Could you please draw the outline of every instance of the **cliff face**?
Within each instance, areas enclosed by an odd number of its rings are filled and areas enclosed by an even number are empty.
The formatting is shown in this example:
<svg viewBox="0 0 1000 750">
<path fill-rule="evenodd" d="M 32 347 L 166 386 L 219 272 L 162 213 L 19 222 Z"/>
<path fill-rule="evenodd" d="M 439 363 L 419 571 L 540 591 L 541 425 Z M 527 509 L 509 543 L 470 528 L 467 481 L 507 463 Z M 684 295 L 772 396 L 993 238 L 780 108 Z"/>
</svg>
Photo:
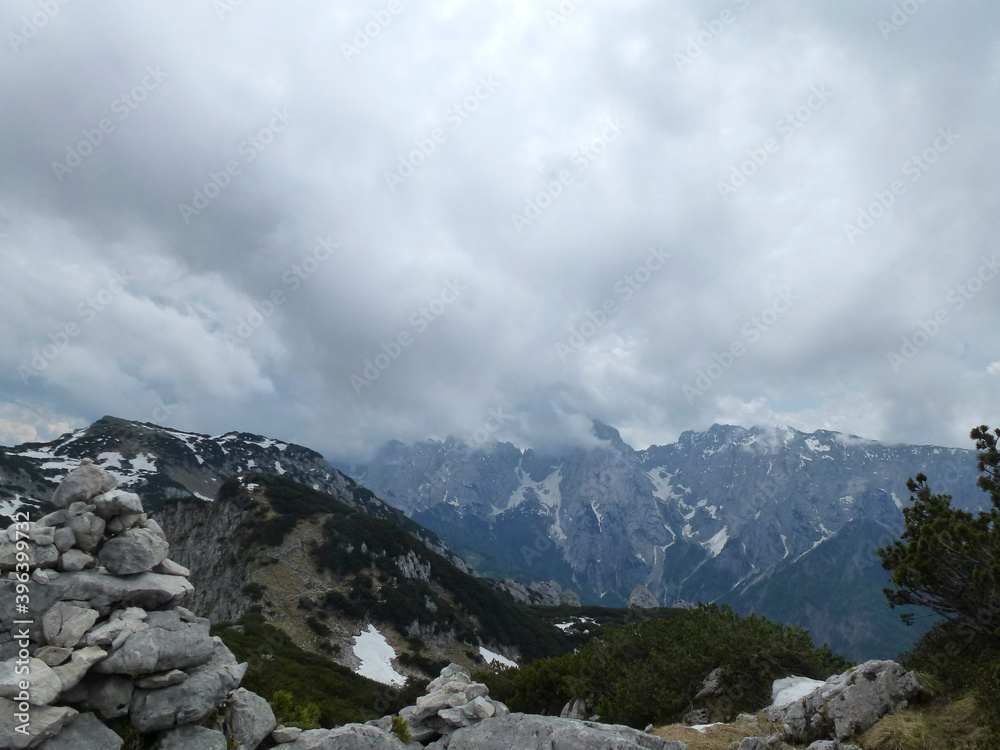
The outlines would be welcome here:
<svg viewBox="0 0 1000 750">
<path fill-rule="evenodd" d="M 909 647 L 922 631 L 902 625 L 880 592 L 889 582 L 875 551 L 902 532 L 902 506 L 907 501 L 906 479 L 924 471 L 936 491 L 951 493 L 957 507 L 979 508 L 985 496 L 976 487 L 975 451 L 922 446 L 888 445 L 826 431 L 809 434 L 786 428 L 714 426 L 706 432 L 686 432 L 673 444 L 634 451 L 613 428 L 597 423 L 594 428 L 602 446 L 551 457 L 503 443 L 470 447 L 458 441 L 387 444 L 370 463 L 351 468 L 353 476 L 431 530 L 488 575 L 527 581 L 551 579 L 578 593 L 585 604 L 624 605 L 636 584 L 643 584 L 658 601 L 719 601 L 787 623 L 808 625 L 816 639 L 856 658 L 898 653 Z M 845 616 L 863 626 L 851 632 L 839 626 Z"/>
</svg>

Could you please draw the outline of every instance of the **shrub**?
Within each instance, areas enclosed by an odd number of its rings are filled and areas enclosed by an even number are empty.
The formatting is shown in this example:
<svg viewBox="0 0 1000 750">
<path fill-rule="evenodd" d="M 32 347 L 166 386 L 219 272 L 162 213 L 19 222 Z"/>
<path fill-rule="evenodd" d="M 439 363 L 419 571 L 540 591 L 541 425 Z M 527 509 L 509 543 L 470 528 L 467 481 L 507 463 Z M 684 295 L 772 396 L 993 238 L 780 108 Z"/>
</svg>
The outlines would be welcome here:
<svg viewBox="0 0 1000 750">
<path fill-rule="evenodd" d="M 792 674 L 824 679 L 849 667 L 849 662 L 824 647 L 816 648 L 804 628 L 778 625 L 760 617 L 739 618 L 729 607 L 703 606 L 667 620 L 651 619 L 632 625 L 607 628 L 603 639 L 591 641 L 572 655 L 538 661 L 518 669 L 496 669 L 476 675 L 490 687 L 491 694 L 515 711 L 557 715 L 565 703 L 578 698 L 586 700 L 605 721 L 638 727 L 677 722 L 691 708 L 695 696 L 709 672 L 719 667 L 724 668 L 717 708 L 726 714 L 757 710 L 770 702 L 772 680 Z"/>
</svg>

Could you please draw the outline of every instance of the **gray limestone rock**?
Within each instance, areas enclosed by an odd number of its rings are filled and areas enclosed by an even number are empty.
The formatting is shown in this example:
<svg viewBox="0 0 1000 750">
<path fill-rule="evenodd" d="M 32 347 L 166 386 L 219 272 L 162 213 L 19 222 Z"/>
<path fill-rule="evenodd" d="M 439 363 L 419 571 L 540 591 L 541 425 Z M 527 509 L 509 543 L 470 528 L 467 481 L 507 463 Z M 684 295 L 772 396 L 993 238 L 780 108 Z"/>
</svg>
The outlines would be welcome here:
<svg viewBox="0 0 1000 750">
<path fill-rule="evenodd" d="M 54 492 L 52 498 L 52 503 L 59 508 L 66 508 L 75 502 L 86 502 L 97 496 L 114 489 L 119 482 L 114 476 L 91 463 L 89 459 L 84 459 L 79 467 L 67 475 Z"/>
<path fill-rule="evenodd" d="M 72 649 L 61 647 L 49 646 L 45 646 L 38 649 L 35 654 L 35 657 L 43 661 L 51 667 L 60 665 L 68 660 L 73 653 Z"/>
<path fill-rule="evenodd" d="M 73 652 L 70 662 L 52 668 L 60 680 L 62 691 L 68 691 L 75 687 L 82 679 L 91 667 L 105 657 L 107 652 L 95 646 L 90 646 Z"/>
<path fill-rule="evenodd" d="M 643 584 L 637 584 L 632 590 L 628 599 L 628 607 L 645 609 L 652 608 L 656 608 L 661 606 L 655 596 Z"/>
<path fill-rule="evenodd" d="M 71 549 L 64 552 L 60 558 L 59 565 L 60 570 L 67 572 L 76 572 L 96 566 L 96 561 L 93 556 L 77 549 Z"/>
<path fill-rule="evenodd" d="M 62 729 L 58 734 L 39 745 L 39 750 L 121 750 L 124 741 L 113 731 L 106 726 L 93 714 L 88 713 L 78 715 L 65 723 Z"/>
<path fill-rule="evenodd" d="M 178 669 L 173 669 L 168 671 L 145 676 L 135 680 L 136 687 L 149 690 L 153 690 L 180 684 L 187 680 L 188 676 L 186 672 Z"/>
<path fill-rule="evenodd" d="M 84 552 L 91 553 L 98 549 L 102 541 L 106 526 L 105 521 L 92 513 L 88 512 L 73 517 L 69 522 L 68 527 L 74 534 L 76 547 Z"/>
<path fill-rule="evenodd" d="M 247 750 L 255 750 L 266 737 L 275 729 L 276 723 L 274 713 L 267 701 L 259 695 L 240 687 L 229 696 L 223 716 L 229 734 Z"/>
<path fill-rule="evenodd" d="M 148 612 L 144 629 L 131 635 L 103 661 L 94 670 L 99 673 L 114 673 L 138 676 L 197 666 L 211 660 L 216 646 L 209 633 L 210 623 L 206 618 L 193 622 L 182 622 L 178 612 Z"/>
<path fill-rule="evenodd" d="M 132 528 L 122 534 L 107 541 L 100 550 L 99 559 L 109 572 L 116 575 L 126 575 L 147 572 L 166 559 L 169 553 L 169 544 L 146 528 Z"/>
<path fill-rule="evenodd" d="M 72 516 L 68 509 L 64 508 L 48 514 L 42 517 L 36 522 L 38 526 L 57 527 L 61 526 L 67 523 Z"/>
<path fill-rule="evenodd" d="M 96 514 L 106 521 L 120 515 L 133 514 L 138 515 L 143 513 L 142 501 L 138 495 L 120 490 L 114 490 L 103 493 L 92 498 L 90 502 L 96 506 Z"/>
<path fill-rule="evenodd" d="M 222 702 L 229 691 L 237 687 L 246 670 L 247 664 L 238 664 L 232 654 L 219 639 L 215 639 L 215 651 L 211 660 L 205 664 L 186 670 L 189 678 L 179 685 L 152 690 L 135 689 L 129 713 L 133 726 L 141 733 L 167 729 L 180 725 L 199 722 L 208 717 L 218 704 Z"/>
<path fill-rule="evenodd" d="M 92 627 L 99 617 L 98 611 L 90 608 L 76 606 L 66 601 L 60 601 L 46 612 L 43 617 L 43 630 L 47 644 L 58 647 L 73 648 L 78 644 L 85 633 Z"/>
<path fill-rule="evenodd" d="M 831 678 L 804 697 L 786 705 L 768 707 L 767 712 L 768 718 L 782 723 L 790 741 L 805 742 L 834 738 L 838 740 L 867 730 L 882 717 L 906 707 L 909 700 L 919 693 L 920 687 L 914 674 L 893 661 L 869 661 Z"/>
<path fill-rule="evenodd" d="M 35 747 L 43 741 L 58 734 L 69 720 L 79 713 L 72 708 L 43 706 L 32 709 L 29 717 L 21 714 L 16 703 L 0 697 L 0 748 L 7 750 L 20 750 L 24 748 Z"/>
<path fill-rule="evenodd" d="M 19 701 L 24 699 L 21 684 L 25 680 L 29 683 L 27 691 L 27 701 L 34 706 L 50 705 L 62 691 L 62 684 L 56 672 L 44 662 L 36 658 L 29 658 L 26 667 L 29 673 L 23 674 L 26 665 L 19 665 L 16 659 L 10 659 L 0 663 L 0 697 Z"/>
<path fill-rule="evenodd" d="M 297 739 L 304 731 L 297 727 L 288 727 L 281 725 L 274 730 L 271 735 L 272 740 L 277 744 L 290 743 Z"/>
<path fill-rule="evenodd" d="M 406 750 L 406 746 L 390 733 L 372 726 L 355 724 L 332 729 L 309 730 L 301 733 L 293 742 L 281 746 L 282 750 Z"/>
<path fill-rule="evenodd" d="M 227 750 L 227 741 L 223 732 L 192 724 L 187 724 L 164 732 L 158 737 L 153 750 Z"/>
<path fill-rule="evenodd" d="M 516 748 L 520 750 L 687 750 L 685 743 L 665 740 L 629 727 L 515 713 L 507 716 L 487 719 L 466 728 L 456 730 L 451 736 L 447 750 L 484 750 L 488 748 Z"/>
<path fill-rule="evenodd" d="M 55 528 L 54 535 L 54 544 L 56 548 L 60 553 L 64 553 L 72 549 L 76 544 L 76 536 L 72 529 L 68 527 Z"/>
<path fill-rule="evenodd" d="M 187 578 L 191 575 L 190 571 L 187 567 L 182 566 L 168 558 L 163 561 L 153 568 L 153 572 L 160 574 L 180 576 Z"/>
</svg>

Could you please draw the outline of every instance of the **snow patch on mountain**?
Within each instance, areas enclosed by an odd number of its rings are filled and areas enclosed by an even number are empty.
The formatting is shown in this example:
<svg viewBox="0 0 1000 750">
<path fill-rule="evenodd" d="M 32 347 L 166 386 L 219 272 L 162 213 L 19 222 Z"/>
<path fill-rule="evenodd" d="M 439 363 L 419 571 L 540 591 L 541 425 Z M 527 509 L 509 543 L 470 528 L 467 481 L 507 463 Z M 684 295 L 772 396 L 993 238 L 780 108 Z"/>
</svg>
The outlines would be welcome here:
<svg viewBox="0 0 1000 750">
<path fill-rule="evenodd" d="M 707 549 L 710 558 L 718 557 L 729 540 L 728 526 L 724 526 L 723 529 L 718 532 L 702 545 Z"/>
<path fill-rule="evenodd" d="M 382 684 L 400 686 L 405 684 L 407 678 L 395 671 L 391 663 L 396 657 L 396 652 L 381 633 L 371 623 L 367 630 L 354 637 L 353 653 L 362 662 L 354 671 L 358 674 L 373 680 Z"/>
<path fill-rule="evenodd" d="M 501 655 L 491 651 L 480 645 L 479 650 L 480 654 L 485 661 L 489 664 L 496 663 L 506 667 L 518 667 L 517 663 Z"/>
</svg>

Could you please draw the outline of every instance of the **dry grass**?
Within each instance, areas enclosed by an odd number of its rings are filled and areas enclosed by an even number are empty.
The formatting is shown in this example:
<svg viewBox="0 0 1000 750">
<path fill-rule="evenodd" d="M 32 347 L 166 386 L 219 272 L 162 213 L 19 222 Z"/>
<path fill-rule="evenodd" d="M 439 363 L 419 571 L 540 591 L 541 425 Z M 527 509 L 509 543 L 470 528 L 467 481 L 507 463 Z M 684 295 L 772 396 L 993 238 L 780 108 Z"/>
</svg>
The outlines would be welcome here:
<svg viewBox="0 0 1000 750">
<path fill-rule="evenodd" d="M 974 699 L 970 697 L 957 701 L 940 701 L 926 707 L 908 709 L 884 718 L 859 738 L 859 744 L 866 750 L 976 750 L 983 747 L 987 737 L 985 731 L 975 725 L 976 709 Z"/>
<path fill-rule="evenodd" d="M 757 723 L 746 720 L 740 720 L 734 723 L 708 727 L 702 732 L 680 724 L 669 725 L 653 730 L 652 734 L 667 740 L 676 740 L 686 743 L 690 750 L 728 750 L 731 746 L 736 748 L 745 737 L 766 737 L 781 731 L 781 724 L 768 721 L 762 712 L 757 715 Z"/>
</svg>

